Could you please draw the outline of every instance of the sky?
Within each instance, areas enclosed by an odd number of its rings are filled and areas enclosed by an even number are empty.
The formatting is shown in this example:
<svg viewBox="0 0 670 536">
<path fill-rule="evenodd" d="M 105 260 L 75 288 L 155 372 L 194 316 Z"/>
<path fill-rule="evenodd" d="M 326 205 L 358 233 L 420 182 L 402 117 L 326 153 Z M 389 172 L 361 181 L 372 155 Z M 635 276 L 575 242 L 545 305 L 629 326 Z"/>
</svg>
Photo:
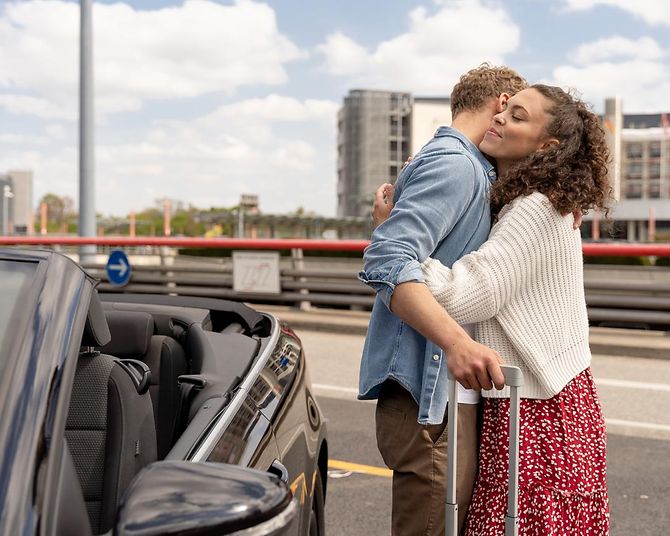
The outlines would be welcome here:
<svg viewBox="0 0 670 536">
<path fill-rule="evenodd" d="M 512 66 L 529 80 L 578 89 L 599 113 L 607 96 L 621 96 L 625 113 L 670 111 L 670 0 L 265 0 L 108 0 L 93 2 L 95 104 L 95 181 L 97 213 L 119 216 L 148 207 L 165 197 L 203 208 L 237 205 L 241 194 L 257 194 L 262 213 L 286 213 L 301 209 L 328 217 L 336 214 L 336 114 L 350 88 L 381 89 L 411 92 L 418 96 L 448 96 L 459 75 L 485 61 Z M 35 202 L 46 192 L 78 198 L 78 86 L 79 2 L 65 0 L 0 0 L 0 173 L 14 169 L 33 170 Z"/>
</svg>

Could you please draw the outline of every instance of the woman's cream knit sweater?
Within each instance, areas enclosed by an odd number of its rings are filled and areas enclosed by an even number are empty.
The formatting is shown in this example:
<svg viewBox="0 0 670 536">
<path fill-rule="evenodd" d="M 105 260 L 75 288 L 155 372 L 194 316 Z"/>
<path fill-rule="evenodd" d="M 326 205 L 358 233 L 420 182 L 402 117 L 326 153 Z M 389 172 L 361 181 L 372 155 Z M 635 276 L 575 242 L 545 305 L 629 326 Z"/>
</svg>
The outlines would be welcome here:
<svg viewBox="0 0 670 536">
<path fill-rule="evenodd" d="M 588 340 L 589 332 L 583 282 L 583 262 L 579 230 L 573 230 L 573 215 L 561 216 L 542 193 L 534 193 L 517 199 L 503 208 L 487 242 L 477 251 L 464 256 L 449 269 L 436 260 L 428 259 L 422 266 L 427 285 L 439 303 L 461 324 L 476 323 L 476 340 L 498 351 L 506 364 L 519 366 L 524 374 L 524 386 L 521 390 L 521 397 L 547 399 L 558 393 L 573 378 L 590 365 L 591 357 Z M 485 397 L 509 397 L 507 388 L 502 391 L 483 391 Z"/>
</svg>

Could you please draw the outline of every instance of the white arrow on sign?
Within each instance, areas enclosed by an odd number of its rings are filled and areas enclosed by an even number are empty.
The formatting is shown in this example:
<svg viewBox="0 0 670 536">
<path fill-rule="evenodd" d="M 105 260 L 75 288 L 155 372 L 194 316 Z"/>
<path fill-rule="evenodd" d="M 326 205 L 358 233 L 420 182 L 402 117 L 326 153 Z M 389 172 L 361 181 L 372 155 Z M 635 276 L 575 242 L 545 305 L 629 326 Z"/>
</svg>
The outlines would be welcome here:
<svg viewBox="0 0 670 536">
<path fill-rule="evenodd" d="M 129 267 L 127 263 L 125 262 L 123 258 L 122 258 L 120 259 L 119 260 L 119 264 L 113 264 L 108 266 L 108 269 L 114 271 L 118 271 L 119 273 L 119 277 L 123 277 L 126 273 L 127 272 Z"/>
</svg>

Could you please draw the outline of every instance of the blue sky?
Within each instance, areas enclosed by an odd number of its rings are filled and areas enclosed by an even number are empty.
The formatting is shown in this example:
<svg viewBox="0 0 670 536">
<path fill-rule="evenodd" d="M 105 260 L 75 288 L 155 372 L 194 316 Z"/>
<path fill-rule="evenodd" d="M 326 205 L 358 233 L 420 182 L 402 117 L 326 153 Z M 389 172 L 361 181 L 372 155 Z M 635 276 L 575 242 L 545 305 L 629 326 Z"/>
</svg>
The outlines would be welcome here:
<svg viewBox="0 0 670 536">
<path fill-rule="evenodd" d="M 626 113 L 670 111 L 670 2 L 664 0 L 299 0 L 254 1 L 174 0 L 103 1 L 94 3 L 96 110 L 96 199 L 98 213 L 119 215 L 153 205 L 158 198 L 168 197 L 201 207 L 235 205 L 243 192 L 259 194 L 261 211 L 278 214 L 302 208 L 330 217 L 336 210 L 336 112 L 350 88 L 378 88 L 410 91 L 418 95 L 448 95 L 459 74 L 485 61 L 510 64 L 531 80 L 578 88 L 598 111 L 606 96 L 621 95 Z M 77 130 L 78 2 L 63 0 L 0 0 L 0 170 L 33 169 L 36 200 L 47 191 L 77 198 Z"/>
</svg>

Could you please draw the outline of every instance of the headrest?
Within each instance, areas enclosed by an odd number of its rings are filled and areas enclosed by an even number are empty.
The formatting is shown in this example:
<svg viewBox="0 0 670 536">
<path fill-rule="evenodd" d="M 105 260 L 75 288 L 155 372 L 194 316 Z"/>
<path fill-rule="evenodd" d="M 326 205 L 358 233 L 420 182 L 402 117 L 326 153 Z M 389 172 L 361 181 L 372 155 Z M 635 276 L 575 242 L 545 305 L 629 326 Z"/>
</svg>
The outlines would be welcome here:
<svg viewBox="0 0 670 536">
<path fill-rule="evenodd" d="M 105 312 L 111 335 L 111 342 L 102 347 L 100 352 L 122 358 L 135 358 L 145 355 L 148 351 L 151 338 L 154 332 L 154 321 L 152 316 L 148 313 L 136 311 L 122 311 L 110 310 Z"/>
<path fill-rule="evenodd" d="M 93 291 L 86 320 L 81 346 L 90 347 L 98 347 L 107 344 L 111 338 L 110 330 L 109 330 L 102 305 L 98 296 L 97 291 Z"/>
</svg>

